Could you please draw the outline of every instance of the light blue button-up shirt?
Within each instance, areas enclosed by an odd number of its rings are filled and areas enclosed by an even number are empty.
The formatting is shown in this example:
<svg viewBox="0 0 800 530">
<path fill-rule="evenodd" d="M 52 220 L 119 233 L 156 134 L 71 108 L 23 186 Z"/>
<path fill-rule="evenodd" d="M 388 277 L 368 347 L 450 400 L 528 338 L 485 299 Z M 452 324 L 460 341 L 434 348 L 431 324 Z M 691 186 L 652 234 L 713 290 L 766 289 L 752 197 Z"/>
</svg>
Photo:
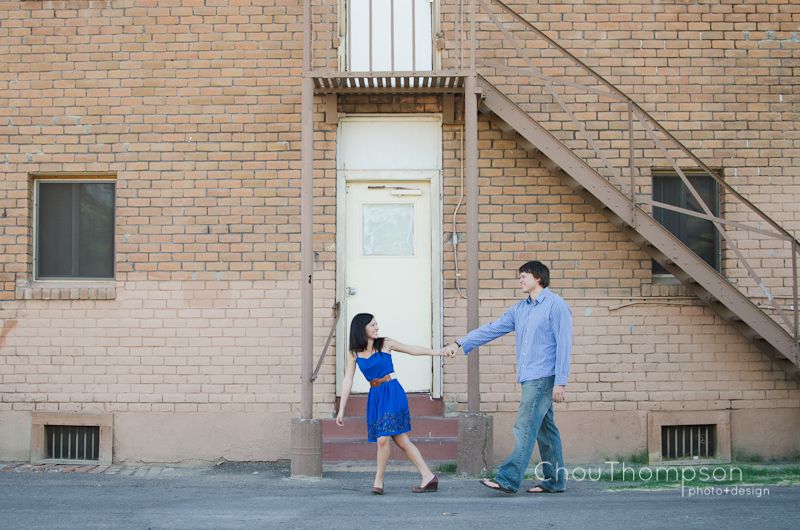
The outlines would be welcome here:
<svg viewBox="0 0 800 530">
<path fill-rule="evenodd" d="M 519 382 L 542 378 L 555 375 L 554 385 L 566 385 L 569 374 L 570 358 L 572 347 L 572 315 L 568 304 L 559 296 L 545 288 L 534 301 L 529 297 L 516 303 L 503 314 L 498 320 L 484 325 L 472 331 L 458 341 L 467 355 L 472 350 L 512 331 L 516 331 L 516 366 Z"/>
</svg>

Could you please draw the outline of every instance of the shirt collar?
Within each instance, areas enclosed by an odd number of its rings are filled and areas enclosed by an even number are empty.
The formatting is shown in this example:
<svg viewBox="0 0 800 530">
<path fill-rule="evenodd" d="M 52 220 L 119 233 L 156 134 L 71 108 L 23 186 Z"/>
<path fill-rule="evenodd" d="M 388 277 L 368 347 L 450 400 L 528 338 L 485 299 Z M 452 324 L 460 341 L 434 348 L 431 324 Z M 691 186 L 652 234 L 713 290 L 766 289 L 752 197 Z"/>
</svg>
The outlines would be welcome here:
<svg viewBox="0 0 800 530">
<path fill-rule="evenodd" d="M 538 305 L 542 303 L 546 298 L 549 293 L 549 288 L 544 288 L 541 293 L 537 296 L 535 300 L 532 300 L 530 294 L 526 300 L 527 303 L 530 304 Z"/>
</svg>

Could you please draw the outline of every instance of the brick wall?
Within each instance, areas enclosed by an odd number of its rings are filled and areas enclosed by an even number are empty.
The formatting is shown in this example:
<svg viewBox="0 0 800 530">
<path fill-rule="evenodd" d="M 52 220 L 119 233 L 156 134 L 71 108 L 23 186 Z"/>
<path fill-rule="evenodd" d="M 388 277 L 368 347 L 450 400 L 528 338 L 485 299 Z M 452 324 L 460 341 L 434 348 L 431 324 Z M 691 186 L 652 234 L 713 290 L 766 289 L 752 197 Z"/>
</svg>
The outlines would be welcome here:
<svg viewBox="0 0 800 530">
<path fill-rule="evenodd" d="M 0 2 L 0 233 L 0 411 L 51 411 L 296 414 L 299 402 L 299 211 L 301 4 L 296 1 L 230 2 L 129 2 L 114 5 Z M 486 116 L 480 117 L 481 323 L 497 317 L 517 296 L 516 268 L 526 259 L 540 259 L 552 267 L 554 288 L 571 303 L 577 323 L 569 401 L 562 409 L 627 411 L 747 408 L 798 408 L 800 389 L 741 336 L 677 287 L 652 284 L 649 259 L 524 149 L 517 136 Z M 729 182 L 790 229 L 797 229 L 798 168 L 796 120 L 798 43 L 794 33 L 800 14 L 794 3 L 765 3 L 525 3 L 526 17 L 627 92 L 714 167 L 725 167 Z M 32 173 L 105 172 L 117 175 L 117 274 L 115 282 L 79 292 L 32 283 Z M 319 352 L 332 321 L 329 310 L 335 298 L 336 126 L 323 124 L 319 113 L 315 138 L 315 355 Z M 465 301 L 456 290 L 451 219 L 460 194 L 461 127 L 444 125 L 444 335 L 451 340 L 466 331 Z M 488 412 L 517 410 L 512 337 L 482 349 L 481 406 Z M 438 97 L 359 96 L 339 99 L 341 113 L 441 112 Z M 451 410 L 466 409 L 466 361 L 458 358 L 445 365 L 444 391 Z M 329 416 L 335 394 L 335 364 L 330 355 L 315 386 L 316 415 Z M 324 22 L 336 12 L 318 4 L 314 15 Z M 458 212 L 456 232 L 465 234 L 464 207 Z M 465 289 L 465 247 L 458 254 Z M 329 54 L 323 38 L 314 45 Z M 445 17 L 458 12 L 445 3 Z"/>
<path fill-rule="evenodd" d="M 2 232 L 0 238 L 0 318 L 18 325 L 8 334 L 0 367 L 4 410 L 219 411 L 288 411 L 298 402 L 299 344 L 299 88 L 302 48 L 299 2 L 131 2 L 67 4 L 56 2 L 0 2 L 0 140 Z M 32 173 L 97 172 L 116 174 L 117 255 L 116 282 L 93 289 L 47 288 L 32 282 Z"/>
<path fill-rule="evenodd" d="M 569 389 L 572 393 L 562 411 L 600 410 L 698 410 L 797 407 L 800 403 L 800 388 L 741 335 L 678 286 L 652 284 L 649 259 L 615 229 L 594 207 L 586 204 L 517 145 L 513 133 L 500 130 L 496 123 L 480 120 L 481 242 L 481 293 L 480 322 L 498 319 L 518 294 L 517 267 L 527 259 L 540 259 L 551 267 L 551 287 L 571 304 L 575 320 L 575 344 Z M 517 392 L 513 338 L 507 337 L 481 349 L 481 407 L 488 412 L 516 410 Z M 466 304 L 455 289 L 452 245 L 445 248 L 445 337 L 456 338 L 465 332 Z M 466 359 L 457 359 L 445 365 L 445 385 L 454 409 L 466 410 Z M 445 219 L 449 219 L 457 200 L 457 170 L 445 179 Z M 465 271 L 463 248 L 460 270 Z M 460 223 L 458 232 L 467 229 Z"/>
</svg>

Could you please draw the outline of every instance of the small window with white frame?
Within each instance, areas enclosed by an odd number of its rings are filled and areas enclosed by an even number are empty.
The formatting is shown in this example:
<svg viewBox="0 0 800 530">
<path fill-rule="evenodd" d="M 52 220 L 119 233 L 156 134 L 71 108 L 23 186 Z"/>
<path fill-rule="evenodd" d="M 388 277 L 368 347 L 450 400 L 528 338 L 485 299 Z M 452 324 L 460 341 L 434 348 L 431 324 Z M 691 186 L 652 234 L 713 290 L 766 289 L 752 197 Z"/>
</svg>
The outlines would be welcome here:
<svg viewBox="0 0 800 530">
<path fill-rule="evenodd" d="M 34 276 L 36 280 L 110 280 L 114 278 L 115 262 L 115 181 L 111 179 L 58 179 L 39 178 L 35 180 L 34 229 Z"/>
</svg>

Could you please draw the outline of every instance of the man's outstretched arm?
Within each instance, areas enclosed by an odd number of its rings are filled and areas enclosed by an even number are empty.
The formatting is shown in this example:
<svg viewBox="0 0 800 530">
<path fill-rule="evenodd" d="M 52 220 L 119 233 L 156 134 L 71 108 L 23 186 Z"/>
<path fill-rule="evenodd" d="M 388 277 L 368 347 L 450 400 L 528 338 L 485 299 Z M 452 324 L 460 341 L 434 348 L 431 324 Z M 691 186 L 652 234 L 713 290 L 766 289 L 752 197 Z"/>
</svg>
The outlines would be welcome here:
<svg viewBox="0 0 800 530">
<path fill-rule="evenodd" d="M 515 330 L 514 308 L 512 307 L 505 312 L 498 320 L 486 324 L 470 332 L 460 339 L 446 346 L 447 351 L 455 352 L 460 348 L 464 349 L 466 355 L 472 350 L 497 338 Z"/>
</svg>

